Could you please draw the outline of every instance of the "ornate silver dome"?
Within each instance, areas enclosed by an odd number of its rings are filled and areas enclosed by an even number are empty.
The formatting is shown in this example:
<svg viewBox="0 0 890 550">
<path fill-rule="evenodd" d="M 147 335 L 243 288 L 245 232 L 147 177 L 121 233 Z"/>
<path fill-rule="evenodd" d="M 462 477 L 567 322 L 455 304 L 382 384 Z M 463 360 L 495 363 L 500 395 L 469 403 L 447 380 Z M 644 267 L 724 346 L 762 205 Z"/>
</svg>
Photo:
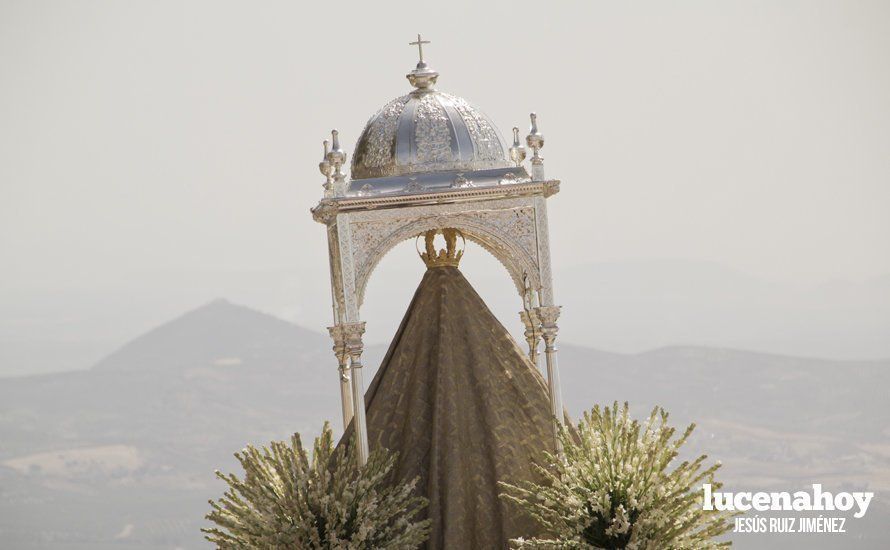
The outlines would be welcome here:
<svg viewBox="0 0 890 550">
<path fill-rule="evenodd" d="M 503 139 L 493 123 L 476 108 L 462 98 L 432 89 L 432 85 L 439 74 L 418 65 L 418 69 L 408 76 L 417 89 L 388 103 L 369 120 L 357 143 L 353 156 L 351 174 L 352 180 L 372 178 L 391 177 L 447 171 L 468 172 L 511 167 L 504 150 Z M 427 81 L 420 80 L 425 74 Z"/>
</svg>

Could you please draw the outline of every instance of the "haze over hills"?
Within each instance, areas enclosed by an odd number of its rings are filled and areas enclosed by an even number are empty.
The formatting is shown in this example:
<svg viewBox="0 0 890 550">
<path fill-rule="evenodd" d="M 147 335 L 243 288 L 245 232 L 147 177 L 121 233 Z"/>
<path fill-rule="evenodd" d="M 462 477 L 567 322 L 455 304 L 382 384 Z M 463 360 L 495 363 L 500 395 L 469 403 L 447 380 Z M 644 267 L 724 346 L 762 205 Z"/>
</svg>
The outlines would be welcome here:
<svg viewBox="0 0 890 550">
<path fill-rule="evenodd" d="M 806 285 L 763 280 L 716 263 L 679 260 L 643 260 L 632 262 L 588 264 L 560 271 L 558 300 L 568 305 L 561 321 L 563 339 L 576 343 L 587 342 L 590 334 L 596 334 L 596 346 L 607 350 L 634 353 L 679 343 L 754 350 L 772 353 L 843 359 L 870 359 L 890 357 L 890 275 L 859 282 L 834 281 L 816 285 Z"/>
<path fill-rule="evenodd" d="M 232 453 L 247 444 L 285 438 L 295 430 L 311 437 L 328 418 L 339 431 L 339 399 L 335 363 L 327 336 L 219 299 L 140 336 L 87 371 L 4 379 L 0 385 L 0 535 L 3 548 L 101 549 L 106 548 L 207 548 L 198 531 L 211 499 L 224 489 L 212 476 L 213 469 L 236 471 Z M 721 476 L 730 490 L 795 490 L 817 481 L 837 490 L 855 488 L 879 491 L 865 519 L 847 523 L 855 538 L 805 537 L 794 544 L 809 548 L 838 548 L 855 539 L 859 548 L 883 548 L 890 539 L 890 511 L 882 501 L 890 491 L 890 413 L 883 396 L 890 383 L 890 361 L 829 361 L 698 347 L 670 347 L 628 356 L 563 344 L 560 355 L 565 401 L 573 416 L 593 404 L 628 400 L 636 416 L 644 416 L 656 402 L 672 412 L 675 424 L 700 423 L 689 452 L 706 452 L 726 465 Z M 738 548 L 788 548 L 791 538 L 738 537 Z M 366 350 L 369 380 L 385 349 L 377 345 Z"/>
<path fill-rule="evenodd" d="M 682 260 L 652 260 L 590 263 L 561 269 L 555 290 L 558 303 L 565 305 L 561 326 L 561 341 L 627 353 L 636 353 L 668 345 L 685 344 L 727 347 L 785 354 L 842 359 L 890 358 L 890 275 L 857 282 L 837 281 L 814 285 L 762 280 L 716 263 Z M 199 274 L 184 280 L 182 274 L 152 274 L 152 280 L 126 280 L 106 285 L 101 292 L 58 291 L 51 293 L 0 293 L 0 375 L 16 375 L 88 368 L 131 338 L 182 311 L 184 304 L 202 303 L 222 294 L 307 327 L 323 327 L 330 323 L 329 293 L 300 291 L 306 288 L 324 288 L 328 283 L 324 266 L 305 266 L 304 271 L 222 272 Z M 369 342 L 385 343 L 394 332 L 423 269 L 411 246 L 399 248 L 374 273 L 362 316 L 375 321 L 368 326 Z M 474 250 L 473 262 L 467 262 L 465 273 L 496 314 L 518 337 L 517 296 L 505 283 L 505 271 L 487 253 Z"/>
</svg>

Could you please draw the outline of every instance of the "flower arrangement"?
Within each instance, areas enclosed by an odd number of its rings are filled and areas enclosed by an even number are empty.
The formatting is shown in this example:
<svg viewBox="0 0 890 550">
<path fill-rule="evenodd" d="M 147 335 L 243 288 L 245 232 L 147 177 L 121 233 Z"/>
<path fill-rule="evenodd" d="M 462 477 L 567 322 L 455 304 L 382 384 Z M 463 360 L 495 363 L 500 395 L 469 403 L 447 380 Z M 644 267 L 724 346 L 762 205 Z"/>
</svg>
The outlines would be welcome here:
<svg viewBox="0 0 890 550">
<path fill-rule="evenodd" d="M 652 550 L 728 548 L 730 542 L 713 540 L 731 528 L 731 516 L 723 512 L 702 510 L 701 483 L 711 483 L 715 488 L 714 475 L 720 463 L 702 470 L 706 455 L 669 468 L 695 427 L 691 424 L 680 437 L 675 438 L 675 429 L 667 425 L 668 414 L 657 406 L 643 425 L 629 417 L 627 404 L 620 408 L 617 402 L 611 407 L 595 407 L 584 415 L 576 428 L 561 428 L 558 435 L 563 447 L 562 457 L 545 453 L 545 460 L 536 467 L 543 479 L 541 483 L 527 482 L 519 485 L 501 484 L 505 491 L 502 497 L 519 505 L 548 533 L 547 538 L 517 539 L 512 541 L 516 548 L 529 549 L 547 548 Z"/>
<path fill-rule="evenodd" d="M 383 449 L 372 452 L 365 466 L 359 466 L 354 453 L 341 448 L 335 450 L 330 426 L 326 422 L 320 436 L 315 439 L 311 462 L 298 434 L 294 434 L 290 442 L 273 442 L 262 450 L 249 446 L 235 455 L 245 472 L 243 480 L 233 474 L 225 475 L 217 471 L 216 475 L 228 484 L 228 489 L 218 502 L 210 501 L 212 510 L 206 517 L 217 526 L 202 529 L 207 539 L 222 549 L 284 548 L 353 550 L 416 548 L 429 537 L 429 520 L 413 520 L 427 504 L 426 499 L 414 495 L 415 479 L 409 483 L 391 483 L 391 473 L 396 457 Z"/>
</svg>

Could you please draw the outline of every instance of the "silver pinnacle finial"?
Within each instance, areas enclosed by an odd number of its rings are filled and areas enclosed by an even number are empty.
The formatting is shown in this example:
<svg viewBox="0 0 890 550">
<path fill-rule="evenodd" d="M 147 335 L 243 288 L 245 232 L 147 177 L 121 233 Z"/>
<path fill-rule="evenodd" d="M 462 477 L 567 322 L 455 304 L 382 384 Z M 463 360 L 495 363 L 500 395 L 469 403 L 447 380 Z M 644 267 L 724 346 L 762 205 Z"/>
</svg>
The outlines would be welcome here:
<svg viewBox="0 0 890 550">
<path fill-rule="evenodd" d="M 526 157 L 526 149 L 521 144 L 519 136 L 519 131 L 518 127 L 513 127 L 513 134 L 514 139 L 512 147 L 509 150 L 510 157 L 517 167 L 520 166 Z"/>
<path fill-rule="evenodd" d="M 533 180 L 538 181 L 544 180 L 543 157 L 540 156 L 540 150 L 544 145 L 544 137 L 539 131 L 537 125 L 537 115 L 534 112 L 530 114 L 531 125 L 528 136 L 526 138 L 526 143 L 533 152 L 531 161 L 532 165 L 532 176 Z"/>
<path fill-rule="evenodd" d="M 431 89 L 437 80 L 439 73 L 427 65 L 424 60 L 422 46 L 432 42 L 423 40 L 419 33 L 416 41 L 408 43 L 411 45 L 415 45 L 418 47 L 419 59 L 415 69 L 406 75 L 411 85 L 421 91 Z"/>
<path fill-rule="evenodd" d="M 331 165 L 333 172 L 333 181 L 334 193 L 338 196 L 342 194 L 345 180 L 345 175 L 342 170 L 342 166 L 346 161 L 347 155 L 340 146 L 339 139 L 339 133 L 335 128 L 332 132 L 332 138 L 331 149 L 326 155 L 326 159 Z"/>
<path fill-rule="evenodd" d="M 324 151 L 323 160 L 319 164 L 319 171 L 326 177 L 326 181 L 323 186 L 325 190 L 325 196 L 329 196 L 329 192 L 331 191 L 332 178 L 333 174 L 333 168 L 328 158 L 330 141 L 324 139 L 323 144 Z"/>
</svg>

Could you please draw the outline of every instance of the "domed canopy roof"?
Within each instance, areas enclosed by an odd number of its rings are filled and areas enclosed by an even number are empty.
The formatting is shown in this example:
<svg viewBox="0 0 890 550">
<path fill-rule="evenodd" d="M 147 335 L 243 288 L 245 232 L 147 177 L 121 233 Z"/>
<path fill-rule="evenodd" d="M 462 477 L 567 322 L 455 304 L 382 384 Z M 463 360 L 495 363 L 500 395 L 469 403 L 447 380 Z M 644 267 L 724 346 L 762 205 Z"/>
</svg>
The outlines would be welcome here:
<svg viewBox="0 0 890 550">
<path fill-rule="evenodd" d="M 353 158 L 351 174 L 353 179 L 375 178 L 444 171 L 472 171 L 511 167 L 505 156 L 503 141 L 494 124 L 476 108 L 462 98 L 429 88 L 420 88 L 387 104 L 369 120 L 357 143 Z"/>
<path fill-rule="evenodd" d="M 420 60 L 415 69 L 406 75 L 415 90 L 388 103 L 368 121 L 357 143 L 353 156 L 351 174 L 352 180 L 376 178 L 389 178 L 438 172 L 473 172 L 511 167 L 506 158 L 502 139 L 494 124 L 476 108 L 464 99 L 433 89 L 439 74 L 423 61 L 422 40 L 418 34 L 418 42 Z"/>
</svg>

